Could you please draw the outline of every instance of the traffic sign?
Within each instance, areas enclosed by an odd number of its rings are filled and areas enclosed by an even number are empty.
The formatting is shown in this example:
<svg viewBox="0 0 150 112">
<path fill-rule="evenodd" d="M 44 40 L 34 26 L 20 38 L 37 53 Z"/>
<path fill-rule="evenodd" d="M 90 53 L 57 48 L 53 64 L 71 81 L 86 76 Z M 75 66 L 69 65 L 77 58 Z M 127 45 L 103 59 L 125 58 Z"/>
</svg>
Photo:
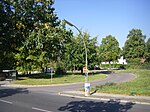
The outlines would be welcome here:
<svg viewBox="0 0 150 112">
<path fill-rule="evenodd" d="M 87 73 L 88 71 L 89 70 L 85 67 L 83 67 L 83 73 Z"/>
</svg>

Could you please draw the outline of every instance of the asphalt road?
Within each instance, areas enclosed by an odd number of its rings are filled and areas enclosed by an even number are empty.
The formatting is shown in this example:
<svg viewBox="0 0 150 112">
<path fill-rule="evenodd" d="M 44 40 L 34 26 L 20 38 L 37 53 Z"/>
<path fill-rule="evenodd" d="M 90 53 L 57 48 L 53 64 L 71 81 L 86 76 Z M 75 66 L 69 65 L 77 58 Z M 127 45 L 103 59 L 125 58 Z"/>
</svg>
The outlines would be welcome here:
<svg viewBox="0 0 150 112">
<path fill-rule="evenodd" d="M 59 86 L 41 87 L 20 88 L 0 87 L 0 112 L 59 112 L 63 111 L 68 112 L 150 112 L 150 110 L 149 105 L 130 103 L 132 102 L 122 103 L 118 100 L 118 101 L 109 100 L 111 101 L 104 101 L 88 99 L 84 99 L 71 97 L 59 96 L 57 92 L 69 90 L 73 90 L 78 89 L 83 87 L 82 83 L 78 84 L 68 85 L 62 86 L 64 85 Z M 121 81 L 120 78 L 123 81 L 127 81 L 128 78 L 125 78 L 125 74 L 120 74 L 122 75 L 116 74 L 112 74 L 105 79 L 98 81 L 91 82 L 91 84 L 95 85 L 96 84 L 103 84 L 108 82 L 116 82 Z M 129 76 L 134 78 L 135 77 L 130 74 L 128 74 Z"/>
<path fill-rule="evenodd" d="M 97 85 L 102 85 L 106 83 L 113 83 L 126 82 L 134 79 L 135 77 L 133 74 L 129 73 L 111 73 L 113 74 L 108 74 L 108 76 L 104 79 L 93 81 L 90 82 L 91 87 L 93 87 Z M 77 83 L 75 84 L 68 84 L 56 86 L 54 84 L 54 86 L 38 87 L 30 87 L 28 88 L 29 90 L 42 92 L 43 90 L 43 92 L 47 91 L 48 92 L 55 93 L 57 94 L 58 92 L 67 91 L 78 90 L 84 88 L 84 83 Z"/>
</svg>

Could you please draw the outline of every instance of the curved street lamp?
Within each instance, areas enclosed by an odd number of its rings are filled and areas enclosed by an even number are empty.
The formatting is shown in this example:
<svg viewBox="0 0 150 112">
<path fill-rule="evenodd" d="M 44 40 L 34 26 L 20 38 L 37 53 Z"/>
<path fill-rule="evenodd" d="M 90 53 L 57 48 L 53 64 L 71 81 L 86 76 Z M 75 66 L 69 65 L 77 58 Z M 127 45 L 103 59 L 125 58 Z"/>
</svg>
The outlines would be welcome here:
<svg viewBox="0 0 150 112">
<path fill-rule="evenodd" d="M 85 81 L 86 84 L 88 81 L 88 72 L 87 65 L 88 67 L 87 56 L 87 50 L 85 42 L 84 37 L 81 32 L 78 28 L 78 27 L 68 21 L 64 19 L 64 22 L 70 26 L 74 27 L 77 31 L 78 29 L 79 34 L 82 36 L 84 44 L 85 52 L 85 57 L 86 55 L 85 60 L 86 65 L 85 63 L 86 70 Z"/>
</svg>

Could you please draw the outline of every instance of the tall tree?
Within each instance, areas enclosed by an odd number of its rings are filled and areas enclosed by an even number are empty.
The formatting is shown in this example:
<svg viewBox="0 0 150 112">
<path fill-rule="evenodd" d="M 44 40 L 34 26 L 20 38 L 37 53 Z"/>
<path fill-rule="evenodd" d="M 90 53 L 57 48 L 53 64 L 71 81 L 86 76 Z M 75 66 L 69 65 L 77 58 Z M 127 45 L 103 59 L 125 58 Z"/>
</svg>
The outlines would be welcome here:
<svg viewBox="0 0 150 112">
<path fill-rule="evenodd" d="M 150 61 L 150 38 L 149 38 L 146 43 L 146 47 L 147 49 L 146 52 L 147 50 L 146 58 L 149 63 Z"/>
<path fill-rule="evenodd" d="M 0 44 L 0 56 L 1 60 L 0 61 L 0 68 L 15 68 L 13 63 L 16 63 L 16 66 L 25 70 L 34 70 L 35 68 L 39 69 L 40 67 L 42 68 L 47 65 L 48 60 L 52 59 L 53 60 L 57 60 L 57 58 L 61 59 L 63 57 L 62 55 L 64 51 L 64 43 L 67 43 L 72 33 L 71 31 L 67 31 L 64 25 L 62 24 L 60 19 L 58 19 L 57 14 L 53 11 L 56 9 L 53 7 L 54 1 L 55 0 L 1 0 L 0 3 L 0 17 L 1 15 L 0 22 Z"/>
<path fill-rule="evenodd" d="M 105 37 L 107 38 L 103 38 L 102 41 L 102 42 L 99 49 L 100 58 L 104 61 L 107 62 L 109 62 L 110 65 L 111 60 L 113 62 L 118 60 L 116 59 L 119 59 L 121 54 L 121 50 L 119 46 L 119 44 L 115 37 L 114 37 L 110 35 L 109 35 L 107 36 Z"/>
<path fill-rule="evenodd" d="M 127 61 L 131 62 L 129 61 L 136 59 L 141 59 L 145 58 L 146 45 L 144 39 L 145 41 L 146 36 L 141 33 L 143 32 L 139 29 L 131 29 L 133 30 L 129 31 L 129 33 L 127 37 L 127 39 L 125 43 L 125 47 L 124 45 L 123 50 L 125 57 L 127 60 Z"/>
<path fill-rule="evenodd" d="M 14 60 L 13 57 L 14 56 L 13 52 L 15 51 L 16 46 L 17 42 L 16 44 L 15 41 L 14 30 L 15 28 L 14 13 L 11 8 L 12 8 L 12 6 L 10 0 L 1 0 L 0 3 L 0 44 L 1 42 L 0 47 L 0 69 L 9 69 L 13 67 Z"/>
<path fill-rule="evenodd" d="M 73 70 L 73 69 L 77 69 L 82 71 L 82 70 L 85 65 L 85 48 L 84 43 L 85 41 L 87 51 L 88 67 L 89 68 L 93 67 L 94 66 L 96 62 L 95 57 L 96 59 L 96 49 L 97 37 L 95 37 L 91 39 L 90 40 L 90 36 L 87 32 L 83 32 L 83 37 L 79 34 L 74 37 L 71 42 L 66 45 L 66 50 L 65 57 L 66 57 L 65 61 L 67 65 L 67 67 Z"/>
<path fill-rule="evenodd" d="M 30 30 L 32 29 L 29 30 L 29 35 L 27 36 L 25 41 L 23 45 L 19 50 L 20 51 L 16 54 L 16 58 L 18 63 L 17 65 L 19 70 L 20 69 L 26 71 L 31 71 L 36 69 L 41 70 L 48 66 L 48 63 L 62 59 L 64 50 L 64 44 L 70 41 L 70 37 L 71 37 L 72 33 L 71 31 L 67 31 L 65 27 L 58 18 L 56 14 L 54 13 L 54 9 L 52 6 L 53 2 L 51 1 L 45 1 L 47 2 L 42 2 L 34 3 L 33 6 L 37 12 L 36 13 L 32 18 L 35 19 L 33 26 L 34 27 L 29 27 L 34 29 Z M 43 11 L 39 13 L 39 10 L 41 10 Z M 36 21 L 36 18 L 38 18 L 38 21 Z M 41 14 L 40 16 L 38 15 Z M 36 5 L 36 9 L 35 7 Z"/>
</svg>

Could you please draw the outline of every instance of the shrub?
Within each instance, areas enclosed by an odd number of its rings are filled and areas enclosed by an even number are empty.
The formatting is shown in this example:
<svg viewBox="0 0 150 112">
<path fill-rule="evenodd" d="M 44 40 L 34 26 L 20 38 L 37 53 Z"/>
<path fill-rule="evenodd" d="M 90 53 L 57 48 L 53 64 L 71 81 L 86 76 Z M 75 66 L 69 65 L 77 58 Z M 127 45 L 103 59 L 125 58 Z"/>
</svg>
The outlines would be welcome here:
<svg viewBox="0 0 150 112">
<path fill-rule="evenodd" d="M 5 74 L 4 73 L 0 73 L 0 81 L 5 80 Z"/>
<path fill-rule="evenodd" d="M 58 75 L 62 75 L 66 74 L 66 70 L 62 67 L 57 67 L 59 68 L 56 68 L 55 74 Z"/>
<path fill-rule="evenodd" d="M 150 69 L 150 62 L 141 63 L 141 59 L 140 58 L 137 58 L 133 59 L 131 61 L 131 58 L 128 62 L 128 66 L 127 64 L 126 68 L 135 69 Z"/>
<path fill-rule="evenodd" d="M 111 68 L 114 68 L 125 69 L 127 65 L 121 64 L 111 64 Z M 109 68 L 109 64 L 102 64 L 101 67 L 104 68 Z"/>
</svg>

